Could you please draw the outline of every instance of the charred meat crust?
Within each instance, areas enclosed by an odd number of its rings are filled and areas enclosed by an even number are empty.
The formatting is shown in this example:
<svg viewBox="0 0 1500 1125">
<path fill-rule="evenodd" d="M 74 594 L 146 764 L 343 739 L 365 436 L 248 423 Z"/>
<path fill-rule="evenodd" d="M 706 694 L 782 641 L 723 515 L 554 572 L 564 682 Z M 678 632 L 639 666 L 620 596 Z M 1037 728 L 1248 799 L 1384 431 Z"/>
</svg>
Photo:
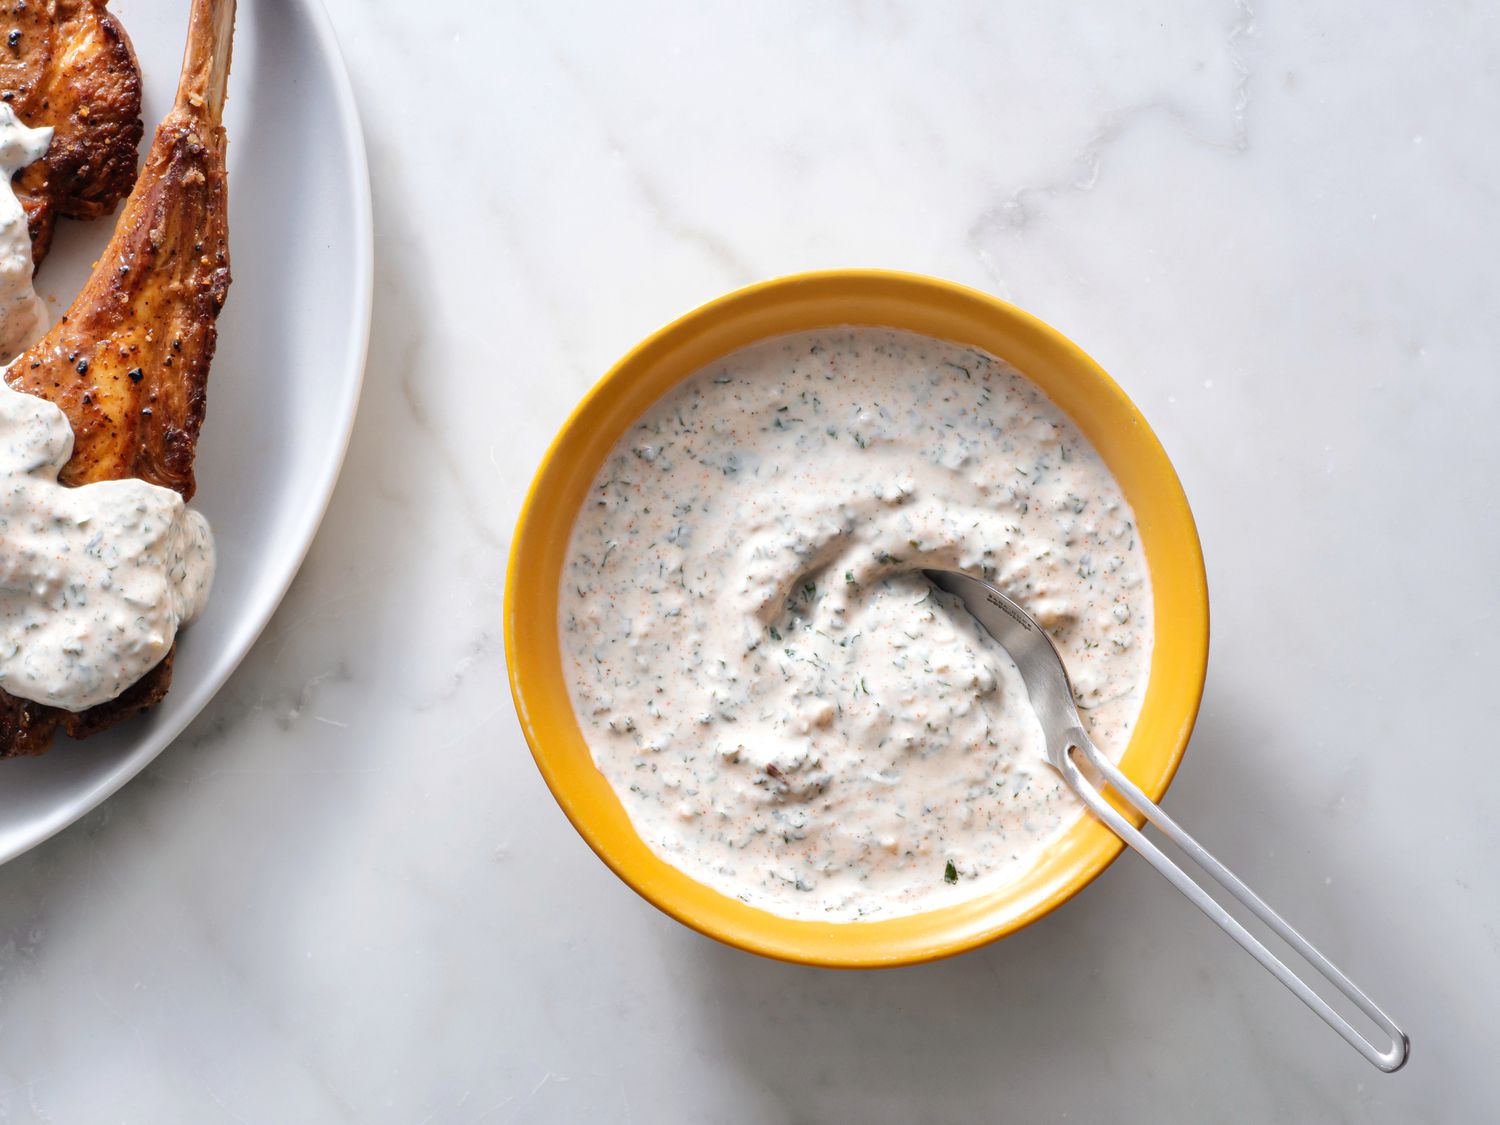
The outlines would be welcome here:
<svg viewBox="0 0 1500 1125">
<path fill-rule="evenodd" d="M 0 690 L 0 758 L 42 755 L 49 747 L 56 731 L 60 728 L 73 738 L 84 738 L 148 710 L 166 695 L 171 683 L 175 646 L 160 663 L 117 698 L 78 713 L 73 713 L 22 700 Z"/>
<path fill-rule="evenodd" d="M 62 713 L 62 727 L 73 738 L 84 738 L 148 710 L 165 696 L 170 686 L 175 655 L 175 645 L 160 663 L 118 697 L 78 713 Z"/>
<path fill-rule="evenodd" d="M 44 158 L 18 173 L 13 184 L 28 217 L 35 264 L 39 264 L 48 252 L 57 217 L 91 219 L 112 213 L 135 182 L 138 151 L 143 129 L 141 117 L 142 81 L 134 50 L 120 20 L 106 9 L 104 0 L 11 0 L 0 4 L 0 96 L 26 125 L 53 127 L 54 137 Z"/>
</svg>

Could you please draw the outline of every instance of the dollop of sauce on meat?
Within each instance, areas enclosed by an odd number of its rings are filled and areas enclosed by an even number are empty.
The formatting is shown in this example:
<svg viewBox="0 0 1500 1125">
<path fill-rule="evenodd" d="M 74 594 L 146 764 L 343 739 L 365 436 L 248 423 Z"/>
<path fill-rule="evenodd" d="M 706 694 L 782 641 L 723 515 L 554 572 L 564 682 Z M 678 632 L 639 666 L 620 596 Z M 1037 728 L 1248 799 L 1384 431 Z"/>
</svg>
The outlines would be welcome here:
<svg viewBox="0 0 1500 1125">
<path fill-rule="evenodd" d="M 54 404 L 0 384 L 0 687 L 18 697 L 76 712 L 116 697 L 166 657 L 179 628 L 197 618 L 206 602 L 215 567 L 213 538 L 206 520 L 173 491 L 135 479 L 107 481 L 70 488 L 58 483 L 58 474 L 72 453 L 73 434 L 65 415 Z"/>
</svg>

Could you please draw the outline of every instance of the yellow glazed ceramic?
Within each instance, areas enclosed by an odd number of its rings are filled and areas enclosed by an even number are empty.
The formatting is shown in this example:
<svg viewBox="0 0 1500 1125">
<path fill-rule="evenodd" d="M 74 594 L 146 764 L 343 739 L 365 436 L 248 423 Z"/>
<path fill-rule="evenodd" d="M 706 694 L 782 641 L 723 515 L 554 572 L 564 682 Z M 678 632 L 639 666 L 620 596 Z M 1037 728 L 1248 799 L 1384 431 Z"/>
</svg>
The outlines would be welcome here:
<svg viewBox="0 0 1500 1125">
<path fill-rule="evenodd" d="M 937 959 L 989 942 L 1032 922 L 1065 901 L 1098 875 L 1122 851 L 1122 841 L 1087 815 L 1013 885 L 952 907 L 878 922 L 824 923 L 785 919 L 746 905 L 706 887 L 659 859 L 636 834 L 621 803 L 594 765 L 571 708 L 557 637 L 558 585 L 574 517 L 609 450 L 632 422 L 672 386 L 715 359 L 765 337 L 837 325 L 889 326 L 970 345 L 1006 359 L 1032 380 L 1075 420 L 1111 468 L 1136 515 L 1152 579 L 1156 634 L 1147 698 L 1121 766 L 1151 798 L 1158 801 L 1172 778 L 1191 733 L 1205 677 L 1208 639 L 1207 591 L 1200 545 L 1184 492 L 1159 442 L 1129 398 L 1084 352 L 1052 328 L 1004 302 L 969 288 L 919 275 L 867 270 L 840 270 L 797 275 L 750 286 L 705 305 L 650 336 L 605 375 L 577 408 L 545 456 L 525 502 L 513 540 L 504 602 L 506 651 L 512 691 L 523 730 L 544 778 L 576 829 L 611 869 L 652 903 L 687 925 L 737 947 L 776 958 L 824 966 L 881 967 Z"/>
</svg>

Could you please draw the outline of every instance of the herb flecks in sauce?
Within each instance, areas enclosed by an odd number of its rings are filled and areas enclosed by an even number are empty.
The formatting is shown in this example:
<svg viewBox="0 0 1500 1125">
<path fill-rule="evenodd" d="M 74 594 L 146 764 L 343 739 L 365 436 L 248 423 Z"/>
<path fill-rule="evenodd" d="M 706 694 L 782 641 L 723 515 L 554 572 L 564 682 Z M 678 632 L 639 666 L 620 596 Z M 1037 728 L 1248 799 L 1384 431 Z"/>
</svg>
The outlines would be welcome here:
<svg viewBox="0 0 1500 1125">
<path fill-rule="evenodd" d="M 1131 513 L 1108 470 L 1073 423 L 1013 368 L 971 349 L 889 329 L 843 328 L 772 339 L 725 358 L 677 386 L 628 431 L 606 461 L 575 526 L 560 591 L 560 624 L 572 697 L 597 765 L 617 790 L 643 840 L 670 862 L 725 893 L 781 915 L 838 920 L 899 916 L 984 893 L 1022 874 L 1082 810 L 1045 762 L 1041 734 L 1013 664 L 954 601 L 911 572 L 926 565 L 963 570 L 995 581 L 1040 620 L 1061 647 L 1090 733 L 1112 758 L 1122 753 L 1138 713 L 1153 641 L 1149 584 Z"/>
<path fill-rule="evenodd" d="M 66 488 L 56 478 L 72 452 L 73 434 L 64 412 L 46 400 L 16 391 L 0 382 L 0 627 L 0 687 L 18 697 L 77 712 L 114 698 L 154 667 L 168 652 L 179 628 L 199 615 L 206 601 L 214 571 L 213 540 L 207 522 L 174 491 L 139 480 L 115 480 Z"/>
</svg>

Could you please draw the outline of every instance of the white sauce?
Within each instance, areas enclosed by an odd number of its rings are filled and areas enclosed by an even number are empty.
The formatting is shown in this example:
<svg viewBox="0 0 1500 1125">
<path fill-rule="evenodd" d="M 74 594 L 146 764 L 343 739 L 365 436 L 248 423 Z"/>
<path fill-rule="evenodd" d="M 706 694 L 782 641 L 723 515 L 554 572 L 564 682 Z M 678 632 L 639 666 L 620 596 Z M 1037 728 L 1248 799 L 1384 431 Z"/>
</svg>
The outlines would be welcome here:
<svg viewBox="0 0 1500 1125">
<path fill-rule="evenodd" d="M 63 411 L 47 400 L 13 390 L 0 381 L 0 688 L 20 698 L 77 712 L 114 698 L 158 664 L 170 649 L 178 629 L 198 616 L 208 596 L 214 570 L 213 540 L 206 520 L 173 491 L 138 480 L 108 481 L 68 489 L 57 478 L 72 454 L 73 432 Z M 45 152 L 52 131 L 21 126 L 8 105 L 0 105 L 0 346 L 6 362 L 41 337 L 47 326 L 46 308 L 33 292 L 31 247 L 23 210 L 10 188 L 10 176 Z"/>
<path fill-rule="evenodd" d="M 75 488 L 61 486 L 56 477 L 71 455 L 74 435 L 62 410 L 43 399 L 0 386 L 0 687 L 14 696 L 76 712 L 114 698 L 155 666 L 168 652 L 179 628 L 197 617 L 206 602 L 214 571 L 213 539 L 207 521 L 174 491 L 134 479 L 99 482 Z"/>
<path fill-rule="evenodd" d="M 32 249 L 24 210 L 10 187 L 11 178 L 21 169 L 42 157 L 49 146 L 53 132 L 51 128 L 30 128 L 20 123 L 10 105 L 0 102 L 0 179 L 4 180 L 0 194 L 0 363 L 9 363 L 15 355 L 42 337 L 49 325 L 46 306 L 34 291 Z"/>
<path fill-rule="evenodd" d="M 1022 875 L 1083 811 L 1046 762 L 1040 731 L 1013 663 L 954 602 L 909 571 L 939 565 L 991 578 L 1042 622 L 1063 652 L 1089 732 L 1112 759 L 1123 753 L 1141 706 L 1153 639 L 1150 585 L 1132 514 L 1110 472 L 1073 423 L 1036 388 L 1002 361 L 965 347 L 894 330 L 846 327 L 767 340 L 710 365 L 667 394 L 625 435 L 607 459 L 574 528 L 560 590 L 560 629 L 573 704 L 595 760 L 650 848 L 695 879 L 778 915 L 828 920 L 883 918 L 935 908 L 990 891 Z"/>
</svg>

